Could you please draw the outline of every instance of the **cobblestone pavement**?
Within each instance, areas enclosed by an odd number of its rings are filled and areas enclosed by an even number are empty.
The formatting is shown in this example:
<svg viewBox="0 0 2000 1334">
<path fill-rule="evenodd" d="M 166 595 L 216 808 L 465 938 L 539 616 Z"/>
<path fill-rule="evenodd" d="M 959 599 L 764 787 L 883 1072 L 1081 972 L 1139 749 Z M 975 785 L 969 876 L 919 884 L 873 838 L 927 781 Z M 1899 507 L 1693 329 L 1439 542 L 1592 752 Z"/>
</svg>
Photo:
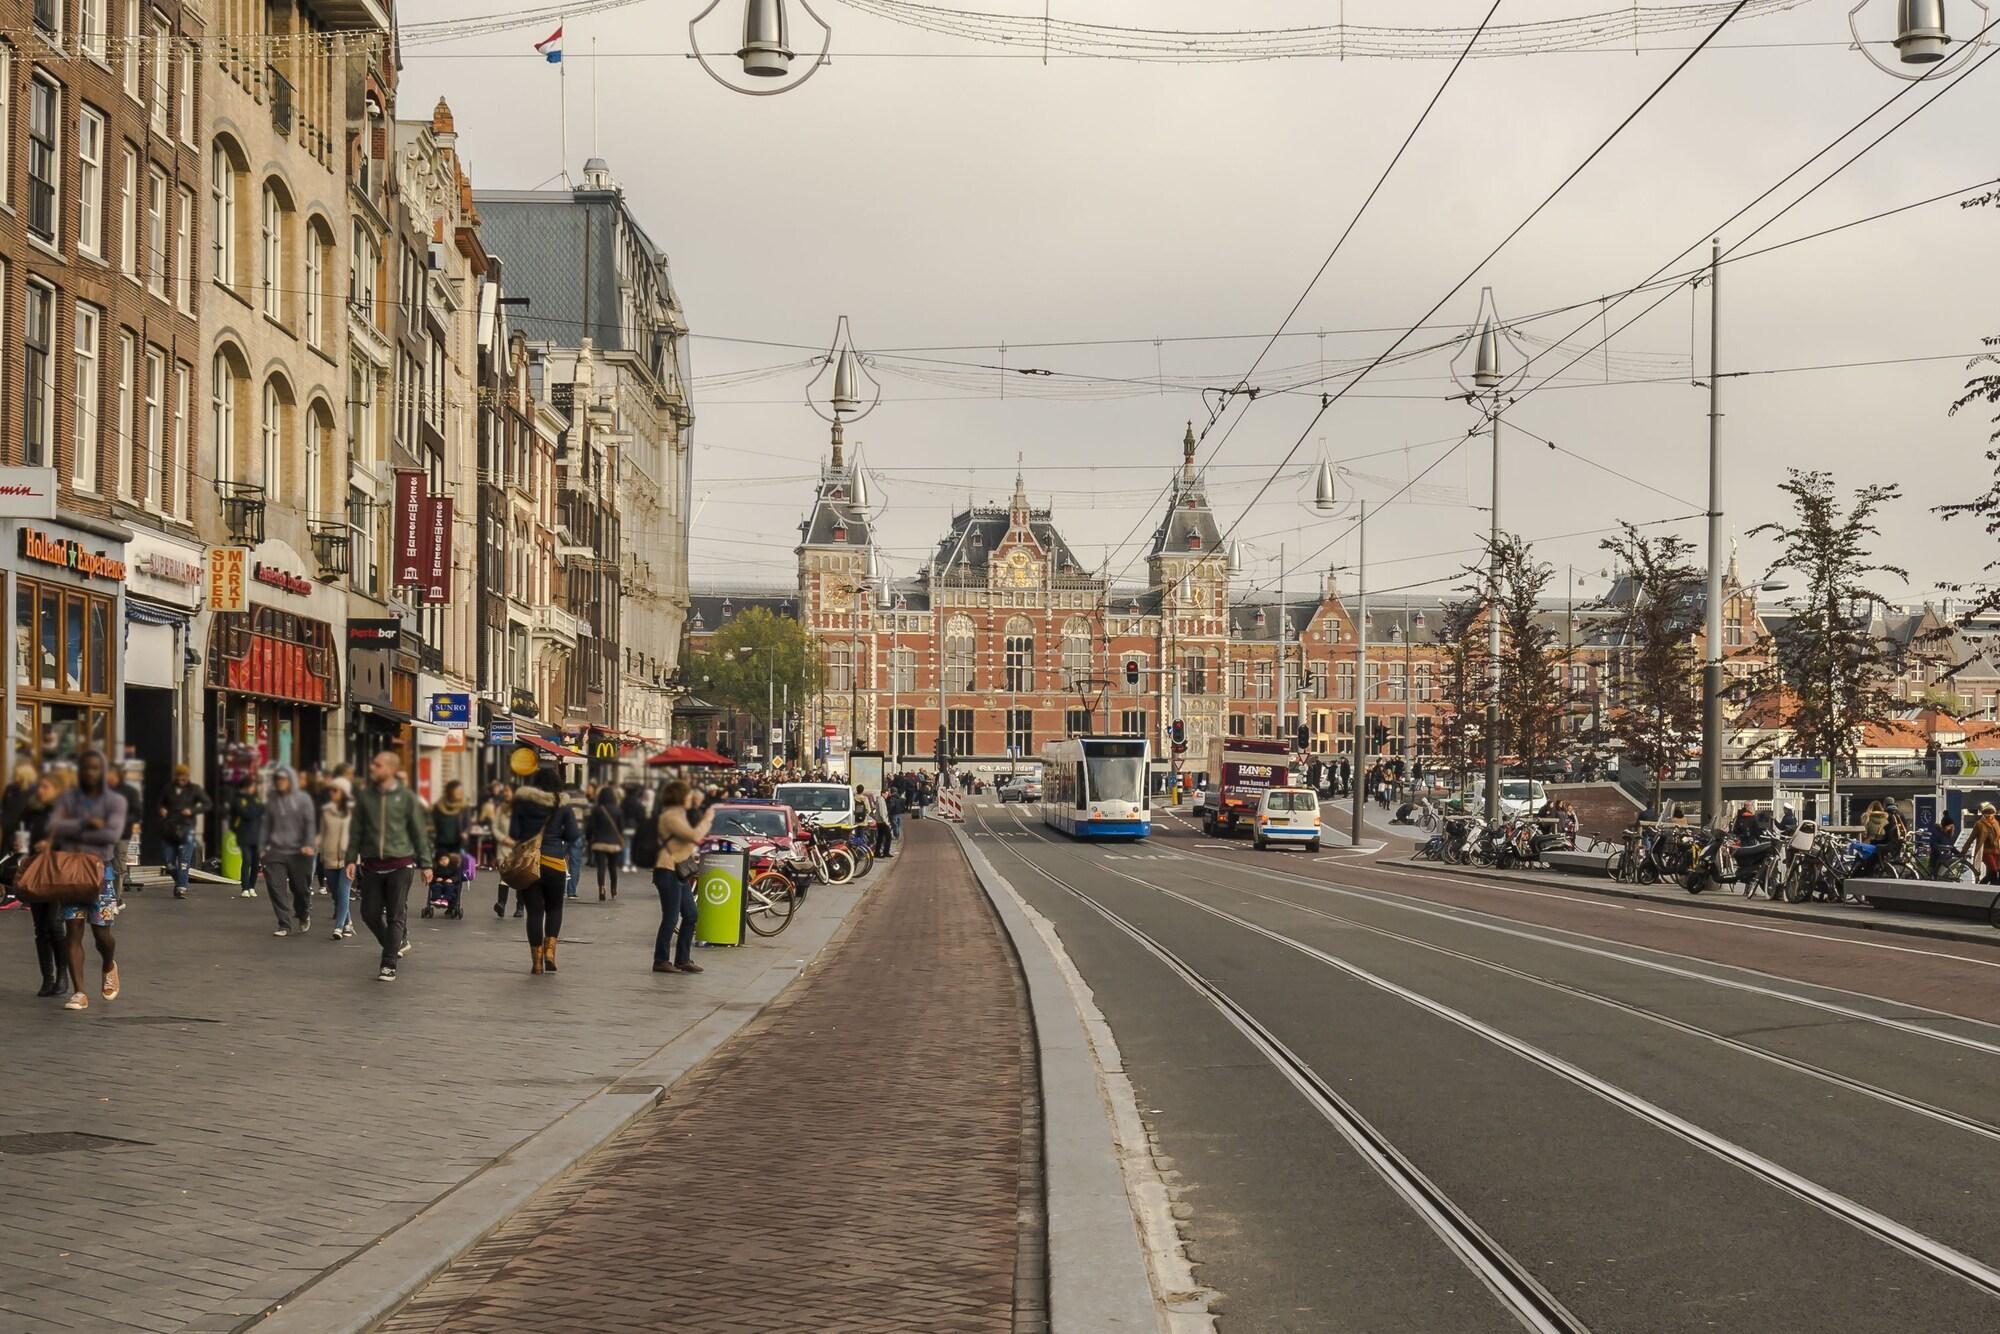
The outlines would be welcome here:
<svg viewBox="0 0 2000 1334">
<path fill-rule="evenodd" d="M 1022 1153 L 1037 1131 L 1022 1106 L 1037 1096 L 1026 1000 L 1009 946 L 949 833 L 927 822 L 915 824 L 892 877 L 865 897 L 821 964 L 619 1138 L 489 1236 L 382 1327 L 386 1334 L 675 1331 L 679 1334 L 746 1334 L 751 1331 L 1008 1331 L 1041 1328 L 1040 1221 L 1021 1202 L 1040 1196 L 1034 1155 Z"/>
<path fill-rule="evenodd" d="M 653 975 L 649 962 L 659 903 L 646 876 L 631 872 L 609 904 L 587 897 L 569 904 L 556 977 L 530 977 L 522 921 L 493 917 L 490 874 L 467 892 L 465 920 L 419 919 L 413 892 L 411 951 L 396 983 L 374 981 L 378 950 L 367 932 L 334 944 L 323 897 L 310 935 L 275 940 L 269 904 L 206 885 L 182 903 L 156 888 L 134 896 L 117 926 L 123 995 L 108 1004 L 96 995 L 83 1015 L 38 998 L 28 912 L 0 913 L 0 1023 L 6 1066 L 0 1101 L 0 1331 L 230 1331 L 394 1228 L 732 999 L 754 973 L 801 950 L 800 928 L 741 950 L 699 950 L 705 975 Z M 801 913 L 830 912 L 854 891 L 819 890 Z M 12 1139 L 75 1132 L 103 1140 Z"/>
</svg>

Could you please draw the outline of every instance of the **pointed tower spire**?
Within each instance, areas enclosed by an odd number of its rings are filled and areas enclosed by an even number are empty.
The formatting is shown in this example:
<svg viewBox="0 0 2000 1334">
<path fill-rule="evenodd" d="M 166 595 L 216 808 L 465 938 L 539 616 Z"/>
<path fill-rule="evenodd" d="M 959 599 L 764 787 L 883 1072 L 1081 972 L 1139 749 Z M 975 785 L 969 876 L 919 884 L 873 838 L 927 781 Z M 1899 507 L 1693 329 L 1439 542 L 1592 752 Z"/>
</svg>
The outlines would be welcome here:
<svg viewBox="0 0 2000 1334">
<path fill-rule="evenodd" d="M 1030 508 L 1022 471 L 1022 456 L 1017 452 L 1017 470 L 1013 495 L 1010 504 L 1010 519 L 1013 525 L 1025 530 L 1030 524 Z"/>
<path fill-rule="evenodd" d="M 1182 483 L 1191 485 L 1195 479 L 1195 459 L 1197 443 L 1191 420 L 1188 420 L 1183 442 L 1183 458 Z"/>
<path fill-rule="evenodd" d="M 841 473 L 844 468 L 843 452 L 844 440 L 843 424 L 837 417 L 831 427 L 832 472 Z"/>
</svg>

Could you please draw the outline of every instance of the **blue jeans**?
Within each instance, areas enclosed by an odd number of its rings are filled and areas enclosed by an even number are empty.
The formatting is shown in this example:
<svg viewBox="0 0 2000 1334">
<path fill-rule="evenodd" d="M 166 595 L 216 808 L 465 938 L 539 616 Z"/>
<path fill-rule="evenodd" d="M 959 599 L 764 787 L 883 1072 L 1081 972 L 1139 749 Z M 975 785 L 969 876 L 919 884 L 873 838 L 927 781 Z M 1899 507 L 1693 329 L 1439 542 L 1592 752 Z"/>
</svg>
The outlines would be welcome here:
<svg viewBox="0 0 2000 1334">
<path fill-rule="evenodd" d="M 662 919 L 655 940 L 654 963 L 659 964 L 669 961 L 669 946 L 673 944 L 672 961 L 678 965 L 691 962 L 697 910 L 694 879 L 667 868 L 655 868 L 652 879 L 661 901 Z M 674 936 L 678 924 L 678 941 Z"/>
<path fill-rule="evenodd" d="M 575 899 L 578 895 L 578 887 L 582 871 L 587 859 L 587 849 L 580 840 L 569 852 L 567 862 L 566 897 Z"/>
<path fill-rule="evenodd" d="M 195 856 L 196 842 L 194 832 L 190 829 L 177 840 L 166 843 L 164 850 L 165 862 L 176 890 L 184 891 L 188 888 L 191 867 Z"/>
<path fill-rule="evenodd" d="M 334 930 L 345 930 L 350 922 L 350 884 L 344 864 L 335 864 L 324 871 L 324 883 L 332 901 L 334 913 Z"/>
</svg>

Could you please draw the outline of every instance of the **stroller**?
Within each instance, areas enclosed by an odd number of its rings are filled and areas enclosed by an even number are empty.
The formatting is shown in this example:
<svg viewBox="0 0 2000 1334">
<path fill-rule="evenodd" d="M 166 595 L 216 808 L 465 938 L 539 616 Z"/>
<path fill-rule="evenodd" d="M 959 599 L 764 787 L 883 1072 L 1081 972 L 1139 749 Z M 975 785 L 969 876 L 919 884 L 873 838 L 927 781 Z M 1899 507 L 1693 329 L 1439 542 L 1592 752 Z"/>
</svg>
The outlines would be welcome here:
<svg viewBox="0 0 2000 1334">
<path fill-rule="evenodd" d="M 476 863 L 469 850 L 451 849 L 439 852 L 433 866 L 433 877 L 428 889 L 427 902 L 421 913 L 422 918 L 432 918 L 439 912 L 449 919 L 462 919 L 461 899 L 463 888 L 475 875 Z"/>
</svg>

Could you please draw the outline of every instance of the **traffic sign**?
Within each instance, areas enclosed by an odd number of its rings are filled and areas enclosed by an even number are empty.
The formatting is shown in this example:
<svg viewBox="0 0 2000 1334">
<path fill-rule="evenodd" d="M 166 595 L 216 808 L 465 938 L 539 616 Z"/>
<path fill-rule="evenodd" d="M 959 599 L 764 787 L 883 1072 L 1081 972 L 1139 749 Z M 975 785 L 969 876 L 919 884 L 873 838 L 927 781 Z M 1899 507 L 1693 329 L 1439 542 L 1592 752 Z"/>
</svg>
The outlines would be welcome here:
<svg viewBox="0 0 2000 1334">
<path fill-rule="evenodd" d="M 1779 782 L 1804 783 L 1824 783 L 1828 781 L 1829 767 L 1824 757 L 1808 756 L 1780 756 L 1777 761 L 1777 778 Z"/>
</svg>

